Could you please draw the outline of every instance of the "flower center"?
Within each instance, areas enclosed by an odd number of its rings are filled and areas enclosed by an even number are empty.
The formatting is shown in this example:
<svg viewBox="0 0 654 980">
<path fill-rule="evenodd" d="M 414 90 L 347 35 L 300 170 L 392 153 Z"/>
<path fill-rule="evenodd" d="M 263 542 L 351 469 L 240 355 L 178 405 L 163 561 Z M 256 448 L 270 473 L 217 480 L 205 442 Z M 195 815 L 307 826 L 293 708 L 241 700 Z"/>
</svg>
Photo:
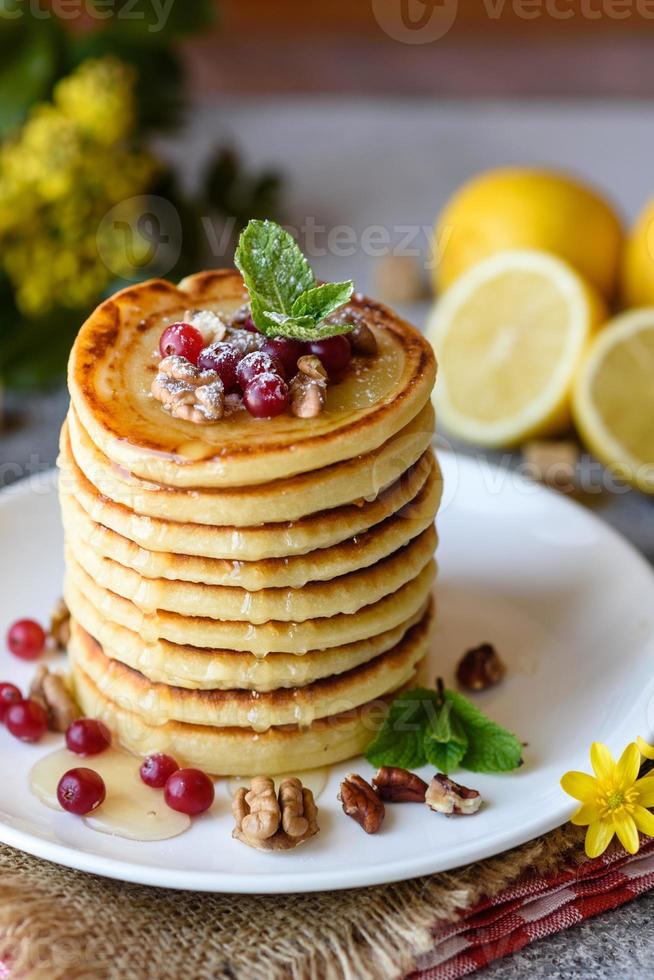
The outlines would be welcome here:
<svg viewBox="0 0 654 980">
<path fill-rule="evenodd" d="M 598 799 L 598 808 L 600 815 L 604 819 L 617 816 L 620 811 L 628 813 L 632 813 L 639 793 L 632 787 L 625 789 L 613 789 L 607 792 Z"/>
</svg>

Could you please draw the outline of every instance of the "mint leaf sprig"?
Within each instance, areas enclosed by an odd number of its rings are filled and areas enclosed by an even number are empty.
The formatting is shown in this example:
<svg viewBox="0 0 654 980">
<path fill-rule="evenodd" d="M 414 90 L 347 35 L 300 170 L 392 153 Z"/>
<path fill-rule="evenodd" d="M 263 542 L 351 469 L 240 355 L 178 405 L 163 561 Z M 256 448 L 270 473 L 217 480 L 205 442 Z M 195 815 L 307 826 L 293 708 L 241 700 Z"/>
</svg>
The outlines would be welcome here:
<svg viewBox="0 0 654 980">
<path fill-rule="evenodd" d="M 439 679 L 436 690 L 417 688 L 398 695 L 393 702 L 380 731 L 366 752 L 367 759 L 374 766 L 396 766 L 412 770 L 429 763 L 445 774 L 460 768 L 476 772 L 490 773 L 511 771 L 522 764 L 521 744 L 515 735 L 491 720 L 460 693 L 445 688 Z"/>
<path fill-rule="evenodd" d="M 317 340 L 350 332 L 355 324 L 325 322 L 329 315 L 348 302 L 352 295 L 354 285 L 352 281 L 318 285 L 308 261 L 291 235 L 275 222 L 255 219 L 250 221 L 241 234 L 235 256 L 235 264 L 241 273 L 250 296 L 252 320 L 259 331 L 267 336 L 286 337 L 304 341 Z"/>
</svg>

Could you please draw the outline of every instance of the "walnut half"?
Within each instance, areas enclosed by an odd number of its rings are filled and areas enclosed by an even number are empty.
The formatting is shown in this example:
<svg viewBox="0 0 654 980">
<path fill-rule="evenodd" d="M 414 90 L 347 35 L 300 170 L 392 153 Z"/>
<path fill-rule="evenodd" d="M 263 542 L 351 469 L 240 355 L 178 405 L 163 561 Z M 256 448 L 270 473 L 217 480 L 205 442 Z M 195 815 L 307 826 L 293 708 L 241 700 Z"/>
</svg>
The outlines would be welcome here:
<svg viewBox="0 0 654 980">
<path fill-rule="evenodd" d="M 207 424 L 218 420 L 223 417 L 225 396 L 223 383 L 215 371 L 202 371 L 185 358 L 177 355 L 166 356 L 159 364 L 158 371 L 151 385 L 151 393 L 172 416 L 199 424 Z"/>
<path fill-rule="evenodd" d="M 342 804 L 343 812 L 358 823 L 366 833 L 371 834 L 377 833 L 380 829 L 385 816 L 385 809 L 384 804 L 370 784 L 358 774 L 351 773 L 347 775 L 341 784 L 338 798 Z"/>
<path fill-rule="evenodd" d="M 478 811 L 482 802 L 482 798 L 478 791 L 469 788 L 455 782 L 442 773 L 437 773 L 432 779 L 424 800 L 431 810 L 449 815 L 453 814 L 470 815 Z"/>
<path fill-rule="evenodd" d="M 38 667 L 30 686 L 29 696 L 41 703 L 48 713 L 48 726 L 50 730 L 64 733 L 68 727 L 79 715 L 79 711 L 75 702 L 69 692 L 61 675 L 50 671 L 44 664 Z"/>
<path fill-rule="evenodd" d="M 232 836 L 251 847 L 267 850 L 290 850 L 318 833 L 317 815 L 318 811 L 311 790 L 303 787 L 300 780 L 295 777 L 283 779 L 276 795 L 274 781 L 268 777 L 254 777 L 251 781 L 249 791 L 243 787 L 239 789 L 233 801 L 232 810 L 236 823 Z"/>
</svg>

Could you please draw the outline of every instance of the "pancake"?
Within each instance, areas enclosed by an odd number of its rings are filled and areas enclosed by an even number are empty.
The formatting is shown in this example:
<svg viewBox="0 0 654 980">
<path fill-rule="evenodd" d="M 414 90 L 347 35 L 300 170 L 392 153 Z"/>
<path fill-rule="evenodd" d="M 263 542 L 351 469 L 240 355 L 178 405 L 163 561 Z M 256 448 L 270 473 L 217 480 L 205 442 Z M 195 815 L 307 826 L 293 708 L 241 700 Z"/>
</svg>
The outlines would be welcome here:
<svg viewBox="0 0 654 980">
<path fill-rule="evenodd" d="M 436 567 L 432 559 L 417 576 L 394 593 L 351 614 L 342 614 L 300 622 L 270 621 L 257 625 L 239 621 L 223 621 L 200 617 L 190 617 L 160 610 L 145 614 L 133 602 L 99 586 L 70 555 L 67 562 L 64 596 L 72 614 L 76 617 L 75 600 L 77 588 L 102 616 L 138 634 L 146 643 L 162 639 L 181 645 L 248 651 L 258 657 L 273 652 L 304 654 L 308 651 L 354 643 L 394 628 L 415 614 L 424 604 L 431 590 Z"/>
<path fill-rule="evenodd" d="M 328 548 L 361 534 L 400 511 L 406 520 L 422 521 L 421 511 L 413 504 L 432 472 L 435 486 L 442 493 L 442 476 L 430 449 L 396 481 L 370 501 L 360 501 L 329 510 L 322 510 L 294 522 L 271 523 L 235 528 L 229 525 L 202 525 L 163 520 L 140 514 L 103 496 L 84 475 L 73 458 L 66 424 L 64 424 L 58 463 L 60 471 L 60 491 L 74 497 L 94 521 L 112 530 L 150 552 L 165 552 L 218 559 L 250 562 L 304 555 L 315 550 Z"/>
<path fill-rule="evenodd" d="M 331 765 L 362 753 L 378 731 L 394 692 L 360 707 L 321 719 L 306 727 L 294 725 L 273 727 L 260 734 L 249 728 L 219 728 L 193 725 L 171 721 L 159 726 L 148 725 L 138 714 L 126 710 L 104 695 L 80 667 L 76 666 L 73 677 L 76 696 L 85 715 L 103 720 L 117 736 L 119 743 L 139 757 L 160 751 L 170 754 L 183 766 L 197 767 L 215 776 L 249 776 L 263 773 L 272 776 L 282 773 Z"/>
<path fill-rule="evenodd" d="M 372 500 L 416 462 L 431 445 L 435 416 L 430 402 L 408 425 L 372 452 L 312 472 L 257 485 L 220 489 L 181 489 L 139 479 L 113 463 L 96 447 L 72 410 L 68 414 L 68 427 L 74 459 L 87 478 L 102 495 L 141 514 L 170 521 L 239 527 L 285 521 L 295 521 L 315 512 L 352 503 L 358 499 Z"/>
<path fill-rule="evenodd" d="M 338 614 L 352 614 L 396 591 L 416 577 L 432 558 L 436 543 L 435 529 L 431 524 L 422 534 L 389 556 L 373 565 L 327 581 L 310 582 L 298 589 L 284 587 L 266 588 L 253 592 L 240 588 L 158 579 L 149 579 L 109 558 L 104 558 L 79 539 L 67 538 L 67 547 L 77 562 L 98 585 L 131 601 L 146 614 L 159 610 L 172 612 L 180 616 L 201 617 L 223 621 L 241 621 L 258 625 L 274 620 L 297 623 L 312 619 L 332 617 Z"/>
<path fill-rule="evenodd" d="M 244 303 L 247 298 L 240 275 L 230 269 L 192 275 L 176 286 L 159 279 L 128 287 L 101 304 L 83 325 L 72 348 L 68 373 L 69 390 L 76 413 L 95 444 L 107 458 L 143 479 L 174 487 L 240 487 L 256 485 L 323 468 L 376 449 L 407 425 L 428 402 L 435 377 L 435 359 L 429 343 L 413 328 L 383 306 L 362 297 L 354 297 L 349 305 L 364 315 L 377 340 L 379 352 L 373 359 L 355 357 L 343 381 L 329 387 L 325 410 L 317 418 L 303 419 L 286 414 L 261 422 L 243 410 L 215 425 L 201 426 L 162 414 L 161 405 L 149 395 L 149 387 L 159 361 L 158 342 L 165 325 L 183 318 L 185 309 L 200 308 L 229 313 Z"/>
<path fill-rule="evenodd" d="M 69 583 L 69 591 L 77 622 L 98 641 L 109 657 L 137 670 L 152 681 L 177 687 L 202 690 L 221 689 L 245 689 L 262 692 L 283 688 L 304 686 L 322 678 L 338 674 L 358 666 L 386 652 L 400 642 L 408 629 L 420 621 L 433 606 L 432 599 L 399 626 L 373 637 L 350 644 L 308 652 L 302 655 L 281 652 L 271 653 L 262 658 L 243 651 L 219 650 L 177 645 L 166 640 L 156 640 L 146 644 L 138 634 L 104 618 L 86 598 Z"/>
<path fill-rule="evenodd" d="M 271 586 L 298 589 L 313 581 L 329 581 L 345 574 L 369 567 L 385 558 L 427 529 L 433 521 L 441 495 L 441 485 L 433 472 L 416 496 L 408 513 L 395 513 L 378 525 L 330 548 L 319 549 L 306 555 L 267 559 L 252 562 L 236 561 L 162 552 L 152 552 L 101 524 L 96 523 L 87 513 L 76 495 L 61 491 L 60 496 L 64 527 L 71 540 L 78 539 L 98 557 L 110 559 L 148 579 L 164 579 L 176 582 L 200 583 L 206 586 L 228 586 L 255 591 Z"/>
<path fill-rule="evenodd" d="M 307 686 L 279 689 L 264 693 L 241 690 L 191 690 L 153 682 L 137 671 L 108 657 L 99 644 L 76 622 L 72 623 L 69 653 L 73 674 L 79 666 L 99 690 L 125 710 L 137 713 L 146 723 L 159 726 L 171 721 L 218 727 L 249 727 L 260 733 L 278 725 L 295 724 L 305 727 L 317 719 L 340 713 L 366 703 L 407 682 L 414 674 L 417 666 L 427 653 L 429 636 L 429 617 L 425 616 L 420 623 L 410 628 L 400 642 L 384 654 L 338 675 L 321 679 Z"/>
</svg>

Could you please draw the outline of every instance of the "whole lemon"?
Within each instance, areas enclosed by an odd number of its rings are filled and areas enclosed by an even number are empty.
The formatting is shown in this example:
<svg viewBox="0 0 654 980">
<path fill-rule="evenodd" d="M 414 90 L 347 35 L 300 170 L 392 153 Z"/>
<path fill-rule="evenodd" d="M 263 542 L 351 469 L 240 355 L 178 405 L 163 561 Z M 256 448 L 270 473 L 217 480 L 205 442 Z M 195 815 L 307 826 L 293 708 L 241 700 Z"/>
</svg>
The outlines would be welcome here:
<svg viewBox="0 0 654 980">
<path fill-rule="evenodd" d="M 622 241 L 621 222 L 612 206 L 591 188 L 567 175 L 542 169 L 520 168 L 502 168 L 484 173 L 462 186 L 448 202 L 438 219 L 434 234 L 434 281 L 438 292 L 446 289 L 466 270 L 491 254 L 508 249 L 536 249 L 552 253 L 565 260 L 593 284 L 608 299 L 613 295 L 617 281 Z"/>
<path fill-rule="evenodd" d="M 626 307 L 654 306 L 654 199 L 647 204 L 639 216 L 625 243 L 621 271 L 621 299 Z"/>
</svg>

